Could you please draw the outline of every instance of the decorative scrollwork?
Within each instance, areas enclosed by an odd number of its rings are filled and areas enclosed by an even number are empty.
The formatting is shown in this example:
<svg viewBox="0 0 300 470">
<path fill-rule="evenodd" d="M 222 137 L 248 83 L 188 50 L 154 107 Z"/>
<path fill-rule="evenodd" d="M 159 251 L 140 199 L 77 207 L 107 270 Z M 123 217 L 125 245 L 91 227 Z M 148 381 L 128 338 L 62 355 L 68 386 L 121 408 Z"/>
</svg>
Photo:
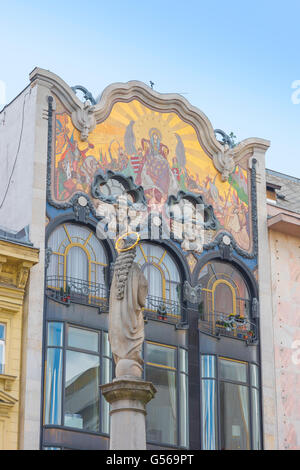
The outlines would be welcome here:
<svg viewBox="0 0 300 470">
<path fill-rule="evenodd" d="M 53 252 L 51 248 L 49 248 L 49 247 L 45 249 L 45 268 L 48 269 L 50 262 L 50 258 Z"/>
<path fill-rule="evenodd" d="M 218 222 L 214 213 L 213 206 L 206 204 L 202 196 L 202 195 L 192 193 L 181 190 L 177 194 L 177 196 L 172 195 L 168 197 L 167 206 L 167 211 L 172 219 L 174 216 L 174 206 L 183 202 L 187 201 L 191 203 L 194 207 L 197 212 L 197 205 L 203 207 L 203 228 L 206 230 L 217 230 L 218 226 Z"/>
<path fill-rule="evenodd" d="M 191 286 L 187 280 L 184 282 L 183 291 L 184 299 L 193 304 L 199 304 L 201 300 L 202 294 L 202 288 L 200 284 L 194 287 Z"/>
<path fill-rule="evenodd" d="M 231 132 L 231 135 L 226 134 L 223 130 L 219 129 L 215 129 L 214 132 L 216 136 L 219 135 L 223 136 L 222 137 L 222 141 L 221 142 L 219 141 L 222 145 L 226 145 L 226 144 L 230 147 L 228 148 L 233 148 L 235 145 L 232 134 Z"/>
<path fill-rule="evenodd" d="M 126 177 L 119 173 L 116 173 L 110 170 L 107 171 L 105 175 L 102 170 L 98 170 L 94 176 L 93 182 L 91 186 L 91 193 L 93 197 L 107 203 L 113 204 L 117 202 L 118 195 L 111 194 L 106 196 L 101 190 L 101 186 L 105 185 L 111 180 L 117 180 L 124 188 L 124 192 L 131 198 L 133 202 L 128 199 L 128 205 L 131 206 L 137 204 L 146 206 L 146 200 L 142 186 L 137 186 L 131 176 Z"/>
</svg>

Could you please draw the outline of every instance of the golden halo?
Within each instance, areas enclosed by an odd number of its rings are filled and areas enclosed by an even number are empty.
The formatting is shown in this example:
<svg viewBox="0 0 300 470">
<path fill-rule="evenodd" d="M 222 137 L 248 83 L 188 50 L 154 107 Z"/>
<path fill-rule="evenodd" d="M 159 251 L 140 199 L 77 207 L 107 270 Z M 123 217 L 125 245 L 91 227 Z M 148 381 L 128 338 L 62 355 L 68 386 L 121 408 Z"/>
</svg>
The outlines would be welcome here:
<svg viewBox="0 0 300 470">
<path fill-rule="evenodd" d="M 154 127 L 150 129 L 149 132 L 149 134 L 150 140 L 151 138 L 153 135 L 153 134 L 157 134 L 159 138 L 160 142 L 162 140 L 162 136 L 161 132 L 156 128 Z"/>
<path fill-rule="evenodd" d="M 132 249 L 137 245 L 140 240 L 140 235 L 136 232 L 128 232 L 126 233 L 125 233 L 118 238 L 115 244 L 115 247 L 118 252 L 119 253 L 128 251 Z M 132 234 L 136 235 L 137 238 L 135 242 L 130 247 L 124 248 L 123 249 L 118 246 L 121 240 L 122 240 L 128 236 L 132 235 Z"/>
<path fill-rule="evenodd" d="M 171 163 L 171 157 L 175 156 L 176 154 L 177 138 L 176 140 L 175 132 L 170 125 L 166 118 L 163 118 L 162 114 L 157 115 L 148 113 L 142 116 L 138 119 L 136 121 L 133 128 L 136 139 L 136 148 L 142 147 L 141 143 L 143 138 L 148 139 L 150 138 L 149 133 L 154 130 L 158 130 L 161 135 L 160 143 L 168 147 L 169 151 L 169 159 Z M 167 116 L 171 116 L 170 112 Z M 176 117 L 175 113 L 171 113 L 175 116 Z"/>
</svg>

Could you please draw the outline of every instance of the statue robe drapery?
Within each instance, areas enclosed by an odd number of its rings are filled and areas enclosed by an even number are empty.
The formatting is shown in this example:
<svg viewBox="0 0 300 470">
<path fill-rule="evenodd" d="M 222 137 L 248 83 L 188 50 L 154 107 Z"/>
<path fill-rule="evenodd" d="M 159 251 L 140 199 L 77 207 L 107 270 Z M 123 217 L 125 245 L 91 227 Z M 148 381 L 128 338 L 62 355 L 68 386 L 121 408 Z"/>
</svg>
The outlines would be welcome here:
<svg viewBox="0 0 300 470">
<path fill-rule="evenodd" d="M 144 321 L 142 311 L 144 306 L 147 293 L 147 281 L 139 266 L 135 263 L 133 263 L 128 273 L 128 276 L 125 282 L 124 294 L 122 299 L 117 299 L 117 276 L 114 272 L 110 293 L 109 310 L 109 340 L 116 365 L 120 359 L 132 359 L 140 364 L 144 364 L 141 355 L 142 346 L 144 339 Z"/>
</svg>

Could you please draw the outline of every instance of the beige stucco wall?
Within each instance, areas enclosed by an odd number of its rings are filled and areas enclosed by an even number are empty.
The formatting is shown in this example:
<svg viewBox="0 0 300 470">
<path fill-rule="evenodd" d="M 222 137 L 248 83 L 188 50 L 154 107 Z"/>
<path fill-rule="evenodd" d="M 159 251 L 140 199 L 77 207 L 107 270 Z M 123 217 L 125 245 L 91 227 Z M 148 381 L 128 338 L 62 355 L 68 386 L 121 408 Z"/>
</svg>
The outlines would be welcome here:
<svg viewBox="0 0 300 470">
<path fill-rule="evenodd" d="M 278 420 L 278 449 L 300 449 L 300 239 L 274 230 L 269 230 L 269 239 L 272 283 L 273 303 L 274 349 L 275 359 L 276 393 Z"/>
</svg>

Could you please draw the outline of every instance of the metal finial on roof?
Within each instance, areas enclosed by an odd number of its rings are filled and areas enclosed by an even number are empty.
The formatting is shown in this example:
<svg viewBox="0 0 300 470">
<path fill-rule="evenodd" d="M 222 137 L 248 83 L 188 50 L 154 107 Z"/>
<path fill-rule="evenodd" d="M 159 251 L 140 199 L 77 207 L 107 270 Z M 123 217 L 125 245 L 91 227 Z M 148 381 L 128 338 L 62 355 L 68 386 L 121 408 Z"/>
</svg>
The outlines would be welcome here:
<svg viewBox="0 0 300 470">
<path fill-rule="evenodd" d="M 223 145 L 227 145 L 226 144 L 231 148 L 235 147 L 236 143 L 235 145 L 234 138 L 236 138 L 236 137 L 231 131 L 230 135 L 226 134 L 223 130 L 219 129 L 215 129 L 214 131 L 216 138 L 218 134 L 222 136 L 222 141 L 218 141 Z"/>
<path fill-rule="evenodd" d="M 92 105 L 96 105 L 96 101 L 93 96 L 91 92 L 89 91 L 84 87 L 80 85 L 77 85 L 70 88 L 74 91 L 75 95 L 77 90 L 78 90 L 82 92 L 85 100 L 89 100 Z"/>
<path fill-rule="evenodd" d="M 152 87 L 156 84 L 154 82 L 150 80 L 150 85 L 152 90 L 154 88 Z"/>
</svg>

